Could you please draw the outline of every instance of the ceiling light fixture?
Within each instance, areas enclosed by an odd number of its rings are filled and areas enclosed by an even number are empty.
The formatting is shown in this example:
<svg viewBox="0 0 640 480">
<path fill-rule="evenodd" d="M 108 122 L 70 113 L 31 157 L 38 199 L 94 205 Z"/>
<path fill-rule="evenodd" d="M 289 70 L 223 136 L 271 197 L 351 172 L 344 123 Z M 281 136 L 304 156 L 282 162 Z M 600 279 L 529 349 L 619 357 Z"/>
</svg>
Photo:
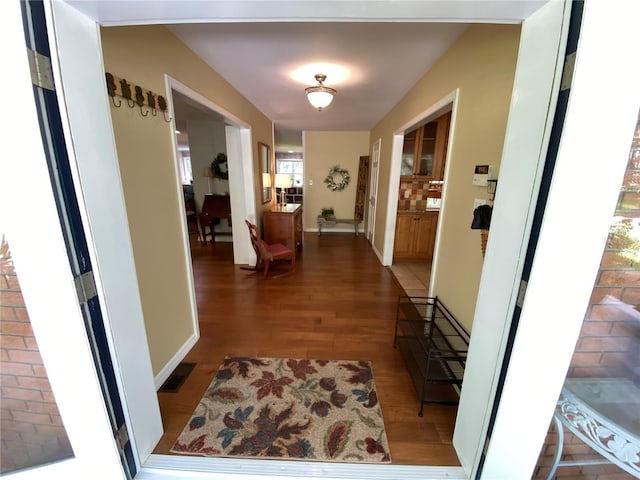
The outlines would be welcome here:
<svg viewBox="0 0 640 480">
<path fill-rule="evenodd" d="M 323 83 L 326 79 L 326 75 L 322 74 L 316 74 L 314 78 L 318 81 L 318 85 L 306 88 L 305 92 L 309 101 L 313 107 L 320 111 L 331 103 L 336 92 L 335 89 L 324 86 Z"/>
</svg>

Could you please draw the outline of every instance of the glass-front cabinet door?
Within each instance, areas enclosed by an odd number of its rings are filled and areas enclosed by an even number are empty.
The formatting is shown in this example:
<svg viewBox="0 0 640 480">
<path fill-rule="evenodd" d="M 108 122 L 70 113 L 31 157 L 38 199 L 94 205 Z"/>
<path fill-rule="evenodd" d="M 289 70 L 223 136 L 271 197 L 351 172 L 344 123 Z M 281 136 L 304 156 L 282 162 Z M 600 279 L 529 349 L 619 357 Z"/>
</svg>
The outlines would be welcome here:
<svg viewBox="0 0 640 480">
<path fill-rule="evenodd" d="M 446 149 L 449 126 L 451 116 L 450 111 L 428 123 L 406 133 L 404 138 L 401 167 L 401 177 L 418 177 L 424 180 L 442 180 L 446 158 Z"/>
<path fill-rule="evenodd" d="M 407 133 L 404 138 L 402 157 L 401 168 L 401 176 L 409 176 L 413 175 L 413 172 L 415 160 L 416 140 L 418 129 L 412 131 Z"/>
<path fill-rule="evenodd" d="M 438 126 L 436 122 L 431 122 L 422 127 L 422 139 L 420 145 L 420 161 L 415 175 L 432 177 L 434 174 L 434 166 L 436 137 Z"/>
</svg>

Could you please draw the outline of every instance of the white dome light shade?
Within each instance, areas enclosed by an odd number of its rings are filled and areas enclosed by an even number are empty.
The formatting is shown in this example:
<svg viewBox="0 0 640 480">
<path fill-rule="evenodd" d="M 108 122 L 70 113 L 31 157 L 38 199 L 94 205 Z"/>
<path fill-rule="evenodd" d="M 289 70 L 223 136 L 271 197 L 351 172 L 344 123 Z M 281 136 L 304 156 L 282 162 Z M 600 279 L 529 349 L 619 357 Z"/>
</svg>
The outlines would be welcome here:
<svg viewBox="0 0 640 480">
<path fill-rule="evenodd" d="M 314 76 L 318 82 L 318 85 L 313 87 L 309 87 L 305 89 L 306 94 L 309 101 L 313 107 L 320 111 L 331 103 L 336 92 L 336 90 L 323 85 L 323 81 L 327 78 L 322 74 L 318 74 Z"/>
<path fill-rule="evenodd" d="M 320 111 L 331 103 L 333 99 L 333 93 L 326 91 L 307 91 L 307 97 L 312 106 L 313 106 Z"/>
</svg>

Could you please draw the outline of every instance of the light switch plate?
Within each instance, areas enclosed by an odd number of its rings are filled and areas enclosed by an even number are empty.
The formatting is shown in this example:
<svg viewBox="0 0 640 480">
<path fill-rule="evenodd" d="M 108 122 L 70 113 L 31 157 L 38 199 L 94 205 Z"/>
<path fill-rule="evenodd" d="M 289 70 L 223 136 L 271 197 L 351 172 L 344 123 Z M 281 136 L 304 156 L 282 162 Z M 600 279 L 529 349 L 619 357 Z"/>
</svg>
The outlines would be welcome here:
<svg viewBox="0 0 640 480">
<path fill-rule="evenodd" d="M 487 186 L 488 182 L 490 166 L 488 165 L 476 165 L 474 170 L 474 174 L 472 182 L 473 186 Z"/>
</svg>

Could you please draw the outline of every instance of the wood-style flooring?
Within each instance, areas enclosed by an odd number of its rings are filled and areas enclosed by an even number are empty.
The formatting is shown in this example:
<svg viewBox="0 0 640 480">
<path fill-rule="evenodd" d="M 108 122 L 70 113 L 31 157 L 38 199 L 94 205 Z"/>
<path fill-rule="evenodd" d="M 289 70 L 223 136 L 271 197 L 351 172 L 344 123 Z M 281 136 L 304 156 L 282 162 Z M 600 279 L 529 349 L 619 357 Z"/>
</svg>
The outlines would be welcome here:
<svg viewBox="0 0 640 480">
<path fill-rule="evenodd" d="M 192 256 L 201 338 L 183 361 L 197 363 L 195 368 L 178 392 L 158 394 L 165 432 L 154 452 L 167 454 L 206 390 L 223 359 L 226 355 L 371 361 L 386 428 L 393 464 L 441 466 L 458 466 L 459 462 L 451 443 L 457 407 L 426 405 L 423 418 L 418 417 L 419 402 L 399 351 L 393 348 L 394 325 L 397 300 L 402 291 L 390 270 L 382 265 L 363 235 L 305 233 L 304 246 L 298 257 L 294 275 L 273 279 L 252 276 L 233 264 L 231 243 L 202 246 L 192 236 Z"/>
</svg>

